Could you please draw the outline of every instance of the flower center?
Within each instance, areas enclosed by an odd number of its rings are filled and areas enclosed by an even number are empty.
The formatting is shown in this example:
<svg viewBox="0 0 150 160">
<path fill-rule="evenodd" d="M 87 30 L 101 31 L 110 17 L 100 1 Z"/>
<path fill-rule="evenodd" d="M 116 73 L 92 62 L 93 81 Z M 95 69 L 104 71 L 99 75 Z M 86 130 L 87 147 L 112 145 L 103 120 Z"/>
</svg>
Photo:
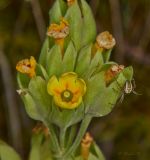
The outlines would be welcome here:
<svg viewBox="0 0 150 160">
<path fill-rule="evenodd" d="M 61 93 L 61 97 L 63 101 L 67 102 L 71 101 L 73 97 L 73 93 L 68 90 L 66 90 Z"/>
</svg>

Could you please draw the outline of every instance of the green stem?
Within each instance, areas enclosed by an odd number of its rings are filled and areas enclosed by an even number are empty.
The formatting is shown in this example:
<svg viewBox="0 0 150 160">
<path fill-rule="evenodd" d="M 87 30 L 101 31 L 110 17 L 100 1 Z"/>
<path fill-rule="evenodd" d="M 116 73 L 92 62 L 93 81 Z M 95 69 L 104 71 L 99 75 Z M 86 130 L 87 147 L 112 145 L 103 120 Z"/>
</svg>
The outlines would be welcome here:
<svg viewBox="0 0 150 160">
<path fill-rule="evenodd" d="M 46 126 L 49 128 L 49 132 L 51 137 L 51 141 L 53 150 L 55 153 L 60 153 L 61 152 L 60 148 L 57 137 L 55 133 L 54 129 L 51 123 L 49 123 L 45 122 Z"/>
<path fill-rule="evenodd" d="M 70 146 L 72 143 L 76 133 L 77 129 L 77 125 L 76 124 L 72 126 L 71 125 L 71 130 L 68 131 L 70 131 L 69 136 L 69 138 L 67 142 L 67 149 L 71 147 Z"/>
<path fill-rule="evenodd" d="M 65 147 L 65 138 L 66 132 L 66 128 L 61 128 L 60 131 L 60 142 L 61 150 L 64 151 Z"/>
<path fill-rule="evenodd" d="M 66 153 L 65 152 L 64 158 L 67 159 L 70 155 L 74 153 L 75 149 L 76 150 L 80 143 L 85 133 L 92 118 L 90 115 L 86 115 L 81 124 L 79 132 L 76 138 L 74 143 Z"/>
</svg>

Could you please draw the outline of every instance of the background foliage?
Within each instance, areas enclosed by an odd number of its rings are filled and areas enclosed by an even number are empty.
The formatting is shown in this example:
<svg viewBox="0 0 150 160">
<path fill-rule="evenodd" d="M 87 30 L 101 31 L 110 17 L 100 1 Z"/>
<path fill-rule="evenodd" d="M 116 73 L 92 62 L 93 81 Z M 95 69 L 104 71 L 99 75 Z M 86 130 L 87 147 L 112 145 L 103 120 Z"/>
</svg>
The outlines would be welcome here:
<svg viewBox="0 0 150 160">
<path fill-rule="evenodd" d="M 98 32 L 109 30 L 115 36 L 117 43 L 115 50 L 113 52 L 112 59 L 122 64 L 128 65 L 132 65 L 135 71 L 134 77 L 137 85 L 136 91 L 142 93 L 141 97 L 132 94 L 125 97 L 123 103 L 118 103 L 112 113 L 103 118 L 93 120 L 89 128 L 89 130 L 101 148 L 108 160 L 134 159 L 147 160 L 150 156 L 150 127 L 150 111 L 149 107 L 150 103 L 150 80 L 149 76 L 150 70 L 150 55 L 149 51 L 150 47 L 150 1 L 148 0 L 97 0 L 88 0 L 96 20 Z M 35 123 L 35 122 L 28 118 L 21 101 L 15 90 L 17 89 L 16 78 L 16 73 L 15 66 L 18 60 L 28 57 L 32 55 L 38 58 L 43 40 L 45 36 L 46 28 L 48 25 L 48 12 L 54 0 L 1 0 L 0 5 L 0 83 L 0 138 L 10 144 L 26 159 L 29 150 L 31 131 Z"/>
</svg>

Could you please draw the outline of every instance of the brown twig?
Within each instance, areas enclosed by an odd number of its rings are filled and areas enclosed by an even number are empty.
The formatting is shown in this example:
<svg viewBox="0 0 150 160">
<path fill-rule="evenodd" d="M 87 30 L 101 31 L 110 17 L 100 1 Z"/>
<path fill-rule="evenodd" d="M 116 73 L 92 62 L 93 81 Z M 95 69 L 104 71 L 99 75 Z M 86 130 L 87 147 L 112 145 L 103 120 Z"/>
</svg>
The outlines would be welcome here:
<svg viewBox="0 0 150 160">
<path fill-rule="evenodd" d="M 118 43 L 116 47 L 116 57 L 117 61 L 120 61 L 118 62 L 123 63 L 124 59 L 124 48 L 125 50 L 124 43 L 124 39 L 122 25 L 121 16 L 120 9 L 120 5 L 118 0 L 109 0 L 110 7 L 111 13 L 112 26 L 115 38 L 116 38 L 116 40 Z"/>
<path fill-rule="evenodd" d="M 23 148 L 22 139 L 21 129 L 21 125 L 19 115 L 19 111 L 18 111 L 16 99 L 15 92 L 12 75 L 9 64 L 5 55 L 2 49 L 0 47 L 0 67 L 3 81 L 6 98 L 6 103 L 7 101 L 6 108 L 7 106 L 6 111 L 8 116 L 7 118 L 8 130 L 10 131 L 9 135 L 9 139 L 10 139 L 12 144 L 15 149 L 21 152 Z"/>
<path fill-rule="evenodd" d="M 30 0 L 31 6 L 32 6 L 32 10 L 36 24 L 40 38 L 42 42 L 43 42 L 43 41 L 45 37 L 46 29 L 46 27 L 43 16 L 40 5 L 38 0 Z"/>
</svg>

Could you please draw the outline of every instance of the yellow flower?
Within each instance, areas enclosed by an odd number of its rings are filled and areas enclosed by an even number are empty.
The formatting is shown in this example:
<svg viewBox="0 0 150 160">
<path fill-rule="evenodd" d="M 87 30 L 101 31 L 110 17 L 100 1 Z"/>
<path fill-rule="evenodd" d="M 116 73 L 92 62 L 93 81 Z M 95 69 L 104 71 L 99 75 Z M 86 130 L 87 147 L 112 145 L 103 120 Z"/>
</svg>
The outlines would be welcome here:
<svg viewBox="0 0 150 160">
<path fill-rule="evenodd" d="M 88 160 L 90 151 L 90 148 L 93 141 L 93 139 L 89 133 L 86 133 L 84 138 L 82 139 L 81 146 L 81 154 L 84 160 Z"/>
<path fill-rule="evenodd" d="M 48 93 L 53 96 L 53 97 L 55 104 L 62 108 L 71 109 L 73 109 L 79 106 L 79 105 L 82 101 L 82 98 L 86 91 L 86 85 L 83 79 L 78 78 L 76 73 L 72 72 L 67 72 L 69 73 L 65 73 L 58 79 L 57 80 L 56 76 L 52 76 L 49 81 L 47 87 Z"/>
<path fill-rule="evenodd" d="M 99 49 L 111 49 L 115 46 L 116 42 L 114 37 L 107 31 L 101 33 L 97 36 L 96 41 L 96 47 Z"/>
<path fill-rule="evenodd" d="M 35 76 L 36 61 L 34 57 L 31 56 L 30 59 L 25 59 L 18 62 L 16 66 L 17 71 L 21 72 L 22 73 L 26 74 L 31 78 Z"/>
<path fill-rule="evenodd" d="M 68 4 L 69 7 L 70 5 L 71 7 L 72 3 L 73 5 L 76 0 L 67 0 Z"/>
</svg>

